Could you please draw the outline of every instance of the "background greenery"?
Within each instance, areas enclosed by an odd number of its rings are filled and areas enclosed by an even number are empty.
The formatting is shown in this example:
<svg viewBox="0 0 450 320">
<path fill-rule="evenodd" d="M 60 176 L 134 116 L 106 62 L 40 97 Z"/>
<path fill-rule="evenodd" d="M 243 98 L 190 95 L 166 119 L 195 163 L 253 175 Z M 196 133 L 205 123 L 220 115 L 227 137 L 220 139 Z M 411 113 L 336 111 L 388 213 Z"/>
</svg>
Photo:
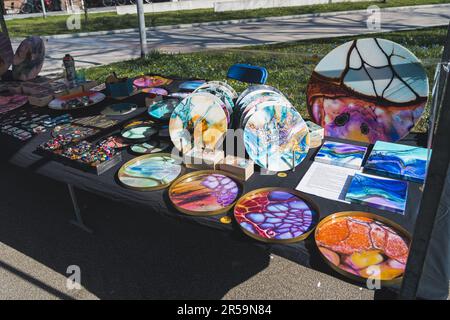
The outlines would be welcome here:
<svg viewBox="0 0 450 320">
<path fill-rule="evenodd" d="M 261 18 L 267 17 L 338 11 L 365 9 L 371 4 L 375 4 L 382 8 L 389 7 L 430 4 L 437 4 L 450 3 L 450 0 L 387 0 L 385 4 L 379 1 L 372 1 L 353 3 L 349 2 L 295 7 L 274 8 L 242 11 L 224 12 L 216 12 L 212 9 L 182 11 L 147 14 L 145 15 L 147 27 L 155 26 L 206 22 L 236 19 Z M 81 30 L 68 30 L 66 24 L 67 16 L 50 16 L 46 18 L 33 18 L 10 20 L 7 21 L 8 29 L 11 37 L 27 36 L 31 34 L 41 35 L 50 35 L 83 32 L 134 28 L 138 27 L 137 15 L 133 14 L 121 15 L 112 12 L 110 13 L 90 13 L 88 21 L 84 21 L 84 15 L 81 15 Z"/>
<path fill-rule="evenodd" d="M 361 38 L 366 36 L 348 37 L 311 40 L 279 44 L 248 47 L 244 49 L 212 51 L 184 54 L 165 54 L 153 52 L 143 59 L 137 59 L 86 69 L 87 78 L 102 81 L 114 70 L 118 75 L 131 77 L 146 73 L 156 73 L 181 77 L 195 77 L 212 80 L 222 80 L 226 78 L 227 68 L 236 63 L 247 63 L 266 67 L 269 73 L 267 84 L 277 87 L 286 94 L 300 112 L 303 117 L 309 118 L 306 107 L 306 86 L 313 69 L 323 56 L 337 46 L 352 39 Z M 412 31 L 385 33 L 376 36 L 396 42 L 411 50 L 423 63 L 430 79 L 430 88 L 434 75 L 436 65 L 440 60 L 447 32 L 447 27 L 439 27 Z M 426 121 L 428 117 L 428 107 L 414 131 L 422 132 L 426 131 Z M 235 81 L 228 81 L 238 92 L 245 89 L 246 85 Z"/>
</svg>

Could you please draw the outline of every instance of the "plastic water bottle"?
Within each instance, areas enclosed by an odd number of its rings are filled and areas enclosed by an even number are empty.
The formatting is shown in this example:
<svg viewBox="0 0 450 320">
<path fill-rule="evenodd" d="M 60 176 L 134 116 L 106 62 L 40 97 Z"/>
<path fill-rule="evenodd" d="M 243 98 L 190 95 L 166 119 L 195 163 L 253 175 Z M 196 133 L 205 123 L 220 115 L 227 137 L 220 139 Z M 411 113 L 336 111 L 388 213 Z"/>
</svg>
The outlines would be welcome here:
<svg viewBox="0 0 450 320">
<path fill-rule="evenodd" d="M 73 84 L 75 81 L 76 77 L 75 62 L 73 58 L 70 54 L 66 54 L 63 59 L 63 63 L 65 70 L 65 77 L 69 84 Z"/>
</svg>

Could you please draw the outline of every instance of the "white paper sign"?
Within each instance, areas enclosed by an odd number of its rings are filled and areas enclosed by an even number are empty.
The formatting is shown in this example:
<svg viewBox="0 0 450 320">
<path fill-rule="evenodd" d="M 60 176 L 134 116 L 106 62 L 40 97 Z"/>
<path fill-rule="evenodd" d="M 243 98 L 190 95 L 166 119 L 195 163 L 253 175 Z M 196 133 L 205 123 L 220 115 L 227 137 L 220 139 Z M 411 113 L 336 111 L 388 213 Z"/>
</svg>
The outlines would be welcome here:
<svg viewBox="0 0 450 320">
<path fill-rule="evenodd" d="M 361 169 L 354 169 L 336 166 L 317 162 L 313 162 L 311 166 L 296 188 L 296 190 L 321 197 L 332 200 L 348 203 L 351 203 L 344 200 L 348 188 L 355 173 L 361 172 Z"/>
</svg>

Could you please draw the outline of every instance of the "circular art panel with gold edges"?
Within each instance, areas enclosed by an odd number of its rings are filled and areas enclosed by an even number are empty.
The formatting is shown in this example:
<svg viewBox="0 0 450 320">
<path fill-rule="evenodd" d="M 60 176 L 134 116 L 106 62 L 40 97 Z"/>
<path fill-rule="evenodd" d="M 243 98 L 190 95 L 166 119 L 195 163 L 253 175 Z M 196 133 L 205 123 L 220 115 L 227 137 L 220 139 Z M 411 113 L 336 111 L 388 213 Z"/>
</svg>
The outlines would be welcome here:
<svg viewBox="0 0 450 320">
<path fill-rule="evenodd" d="M 237 222 L 245 233 L 251 237 L 264 242 L 279 243 L 289 243 L 303 240 L 310 234 L 317 224 L 319 220 L 319 214 L 318 210 L 313 203 L 305 198 L 297 191 L 283 188 L 262 188 L 250 192 L 241 197 L 234 208 L 234 215 Z"/>
<path fill-rule="evenodd" d="M 369 278 L 378 279 L 386 284 L 399 282 L 405 270 L 411 239 L 408 233 L 399 226 L 386 219 L 370 213 L 353 211 L 332 214 L 320 222 L 315 231 L 315 241 L 322 255 L 327 263 L 338 272 L 354 280 L 365 281 Z"/>
<path fill-rule="evenodd" d="M 189 173 L 181 177 L 170 186 L 169 193 L 169 197 L 174 206 L 181 212 L 192 215 L 213 215 L 228 212 L 241 194 L 242 190 L 242 186 L 235 177 L 224 172 L 209 170 L 203 170 Z"/>
<path fill-rule="evenodd" d="M 144 155 L 131 160 L 122 166 L 118 173 L 118 179 L 123 186 L 130 189 L 145 191 L 155 190 L 164 188 L 170 185 L 182 172 L 182 167 L 176 159 L 172 158 L 170 154 L 154 154 L 152 155 Z"/>
</svg>

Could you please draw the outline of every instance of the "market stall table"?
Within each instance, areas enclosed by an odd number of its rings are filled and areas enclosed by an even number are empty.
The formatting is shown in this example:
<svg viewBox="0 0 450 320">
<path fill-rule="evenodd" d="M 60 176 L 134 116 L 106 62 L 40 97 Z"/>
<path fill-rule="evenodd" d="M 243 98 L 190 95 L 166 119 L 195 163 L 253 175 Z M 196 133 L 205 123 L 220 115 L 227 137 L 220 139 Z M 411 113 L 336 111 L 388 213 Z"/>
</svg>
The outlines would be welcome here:
<svg viewBox="0 0 450 320">
<path fill-rule="evenodd" d="M 26 142 L 21 142 L 8 136 L 0 135 L 0 142 L 2 146 L 2 159 L 7 161 L 14 165 L 50 178 L 68 185 L 74 204 L 74 208 L 77 215 L 77 223 L 86 230 L 90 230 L 83 224 L 76 200 L 74 188 L 78 188 L 128 205 L 140 208 L 148 212 L 207 226 L 228 233 L 230 237 L 243 241 L 252 241 L 256 245 L 265 247 L 267 251 L 284 257 L 302 265 L 332 274 L 337 277 L 349 281 L 331 270 L 322 260 L 316 246 L 312 234 L 304 241 L 288 244 L 266 244 L 246 237 L 235 222 L 227 223 L 222 223 L 221 218 L 227 214 L 205 217 L 192 216 L 181 213 L 175 209 L 169 200 L 167 189 L 145 192 L 126 189 L 117 182 L 117 172 L 124 163 L 135 157 L 127 150 L 122 151 L 122 161 L 111 169 L 99 176 L 89 173 L 42 156 L 36 153 L 36 148 L 50 138 L 50 133 L 46 132 L 37 136 Z M 407 205 L 404 215 L 372 208 L 363 205 L 351 204 L 333 201 L 312 195 L 307 195 L 318 206 L 321 219 L 331 214 L 342 211 L 365 211 L 377 214 L 398 223 L 412 234 L 417 214 L 418 201 L 421 197 L 420 184 L 410 183 Z M 311 149 L 304 161 L 292 171 L 288 171 L 286 177 L 280 177 L 276 175 L 263 175 L 258 171 L 247 181 L 243 185 L 243 193 L 262 187 L 280 187 L 294 189 L 297 185 L 312 163 L 318 148 Z M 74 118 L 100 113 L 103 108 L 115 102 L 110 99 L 106 100 L 91 108 L 88 113 L 84 112 L 73 112 Z M 414 145 L 424 145 L 426 139 L 424 135 L 410 134 L 402 143 Z M 119 118 L 122 124 L 131 119 L 146 113 L 147 108 L 139 107 L 136 111 Z M 139 94 L 121 101 L 135 103 L 139 106 L 144 106 L 145 94 Z M 441 263 L 448 261 L 448 253 L 443 249 L 440 255 Z M 448 279 L 441 279 L 442 286 L 441 290 L 448 289 Z M 104 137 L 120 130 L 120 126 L 109 132 L 104 132 Z M 443 277 L 442 274 L 435 274 L 431 277 Z M 228 215 L 232 218 L 232 211 Z"/>
</svg>

